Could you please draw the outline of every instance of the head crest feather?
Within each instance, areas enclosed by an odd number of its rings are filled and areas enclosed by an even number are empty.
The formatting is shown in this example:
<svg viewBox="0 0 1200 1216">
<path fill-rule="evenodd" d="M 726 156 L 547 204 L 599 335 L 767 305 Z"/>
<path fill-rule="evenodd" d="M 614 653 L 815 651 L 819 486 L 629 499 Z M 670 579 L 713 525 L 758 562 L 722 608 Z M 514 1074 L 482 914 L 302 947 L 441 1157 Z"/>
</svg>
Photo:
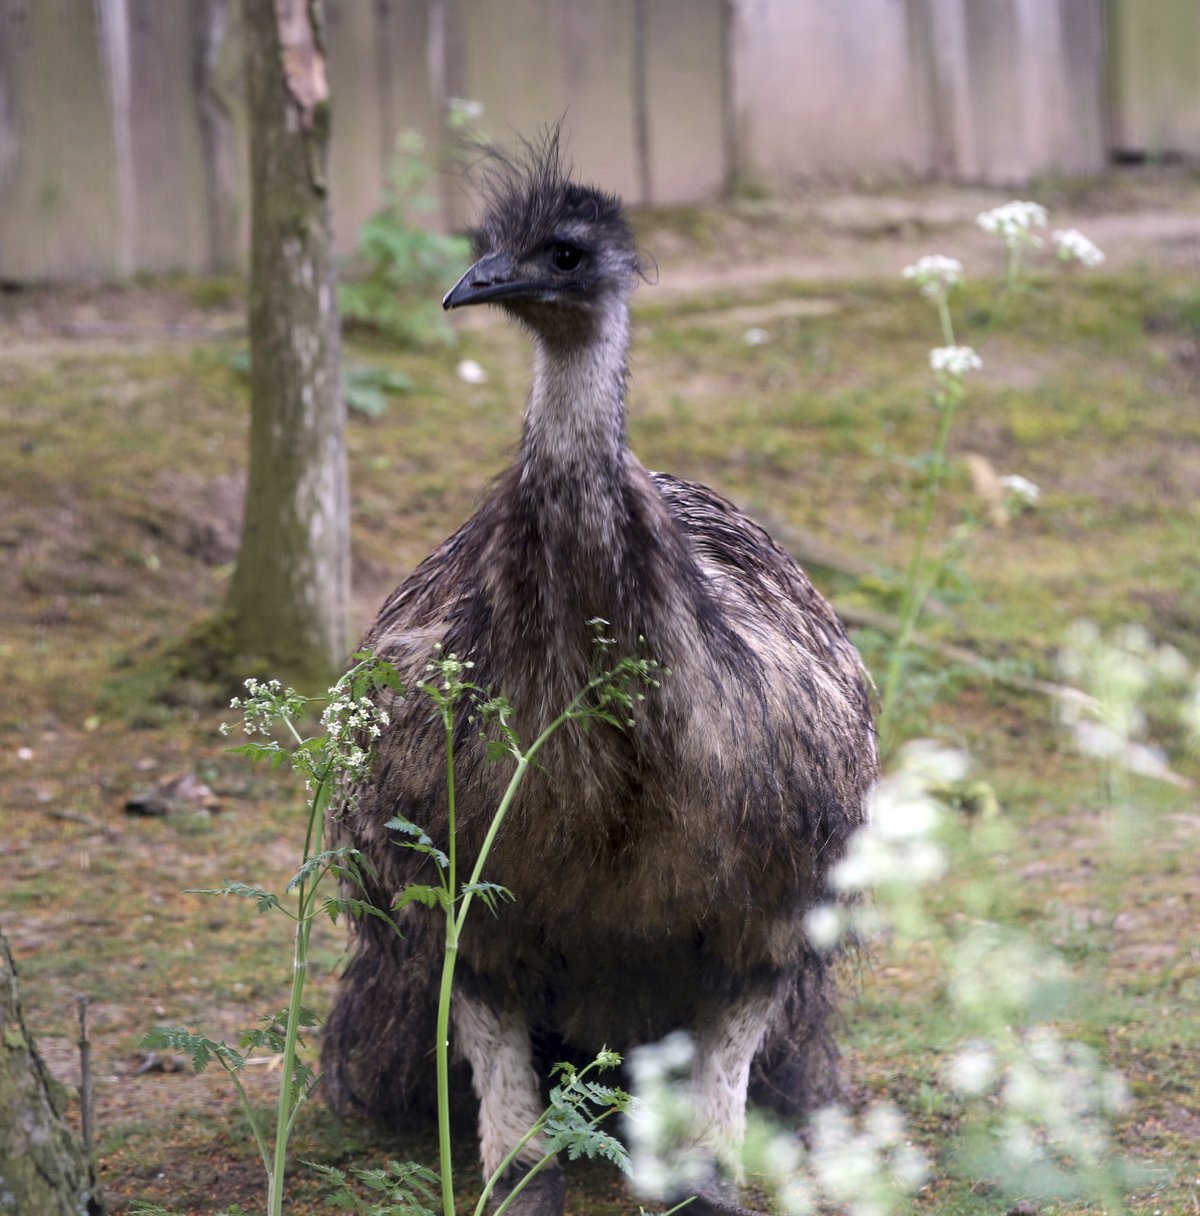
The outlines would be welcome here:
<svg viewBox="0 0 1200 1216">
<path fill-rule="evenodd" d="M 563 158 L 561 124 L 553 124 L 536 140 L 522 139 L 513 151 L 490 145 L 477 168 L 485 198 L 484 210 L 471 235 L 477 256 L 503 249 L 519 257 L 549 242 L 569 237 L 628 254 L 631 270 L 638 271 L 638 260 L 633 236 L 618 196 L 572 180 L 573 166 Z"/>
</svg>

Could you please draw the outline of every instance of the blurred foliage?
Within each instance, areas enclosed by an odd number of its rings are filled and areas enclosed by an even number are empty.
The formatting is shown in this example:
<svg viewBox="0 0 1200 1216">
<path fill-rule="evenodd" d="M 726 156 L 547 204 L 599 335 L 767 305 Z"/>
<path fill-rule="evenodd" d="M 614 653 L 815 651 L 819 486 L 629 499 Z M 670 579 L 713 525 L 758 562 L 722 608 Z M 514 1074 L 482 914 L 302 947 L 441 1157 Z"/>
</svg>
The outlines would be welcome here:
<svg viewBox="0 0 1200 1216">
<path fill-rule="evenodd" d="M 435 171 L 427 156 L 424 138 L 417 131 L 405 130 L 397 137 L 385 193 L 385 206 L 362 225 L 349 277 L 339 287 L 339 304 L 343 321 L 367 327 L 408 348 L 453 343 L 454 333 L 441 312 L 440 301 L 447 287 L 465 270 L 471 252 L 467 239 L 434 231 L 417 222 L 416 216 L 435 217 L 438 204 L 430 186 Z"/>
</svg>

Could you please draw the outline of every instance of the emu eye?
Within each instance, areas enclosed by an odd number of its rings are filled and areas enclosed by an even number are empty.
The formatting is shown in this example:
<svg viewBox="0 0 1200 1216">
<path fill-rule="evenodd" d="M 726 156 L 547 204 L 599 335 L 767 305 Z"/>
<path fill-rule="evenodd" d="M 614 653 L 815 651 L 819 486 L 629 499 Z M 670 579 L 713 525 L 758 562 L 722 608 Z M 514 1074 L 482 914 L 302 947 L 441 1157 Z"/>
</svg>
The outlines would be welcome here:
<svg viewBox="0 0 1200 1216">
<path fill-rule="evenodd" d="M 561 242 L 552 247 L 551 260 L 555 270 L 567 272 L 575 269 L 580 265 L 585 252 L 577 246 L 565 242 Z"/>
</svg>

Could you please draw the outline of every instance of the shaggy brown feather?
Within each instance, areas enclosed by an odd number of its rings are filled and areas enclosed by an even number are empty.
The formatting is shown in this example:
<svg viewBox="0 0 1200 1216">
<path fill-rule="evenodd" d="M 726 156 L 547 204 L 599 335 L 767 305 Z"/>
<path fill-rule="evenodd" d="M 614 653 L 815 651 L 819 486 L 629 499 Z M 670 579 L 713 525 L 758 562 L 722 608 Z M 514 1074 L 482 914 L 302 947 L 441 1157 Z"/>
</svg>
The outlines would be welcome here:
<svg viewBox="0 0 1200 1216">
<path fill-rule="evenodd" d="M 670 671 L 629 729 L 569 724 L 550 739 L 509 813 L 484 875 L 516 896 L 495 918 L 480 912 L 466 928 L 460 955 L 460 989 L 497 1008 L 519 1010 L 531 1035 L 587 1053 L 607 1044 L 619 1050 L 703 1023 L 711 1013 L 759 991 L 774 1001 L 775 1017 L 755 1057 L 754 1092 L 774 1109 L 797 1114 L 835 1088 L 836 1050 L 826 1021 L 832 994 L 826 961 L 806 943 L 802 917 L 824 893 L 825 876 L 861 819 L 876 760 L 867 678 L 838 618 L 802 572 L 759 526 L 710 489 L 642 468 L 626 444 L 623 403 L 628 335 L 625 301 L 638 266 L 631 235 L 614 198 L 564 180 L 555 138 L 524 162 L 501 160 L 477 239 L 478 266 L 502 264 L 510 278 L 464 279 L 467 289 L 537 283 L 500 303 L 536 337 L 535 375 L 520 453 L 470 518 L 405 580 L 385 603 L 362 644 L 395 664 L 409 687 L 423 678 L 436 644 L 475 663 L 472 679 L 509 700 L 519 737 L 531 741 L 589 679 L 595 650 L 589 620 L 603 618 L 617 656 L 645 651 Z M 403 939 L 365 920 L 325 1034 L 322 1062 L 334 1106 L 396 1119 L 427 1097 L 435 976 L 440 959 L 440 913 L 411 904 L 402 914 Z M 395 814 L 420 825 L 445 849 L 447 792 L 442 728 L 425 697 L 401 699 L 381 740 L 376 775 L 340 821 L 339 832 L 371 858 L 378 876 L 373 896 L 384 908 L 407 883 L 432 880 L 429 859 L 397 845 L 385 825 Z M 509 777 L 508 767 L 488 764 L 478 738 L 463 728 L 456 746 L 460 864 L 471 866 Z M 565 243 L 584 252 L 569 283 L 549 260 Z"/>
</svg>

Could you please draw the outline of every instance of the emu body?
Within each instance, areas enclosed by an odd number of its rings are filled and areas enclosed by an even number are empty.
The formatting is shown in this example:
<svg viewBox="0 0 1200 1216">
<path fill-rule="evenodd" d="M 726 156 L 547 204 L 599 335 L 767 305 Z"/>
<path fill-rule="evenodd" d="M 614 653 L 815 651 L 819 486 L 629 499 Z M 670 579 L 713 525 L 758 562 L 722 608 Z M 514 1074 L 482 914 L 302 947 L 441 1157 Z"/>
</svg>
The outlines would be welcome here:
<svg viewBox="0 0 1200 1216">
<path fill-rule="evenodd" d="M 474 662 L 473 681 L 508 698 L 519 737 L 531 741 L 589 679 L 595 655 L 592 619 L 603 618 L 617 657 L 644 650 L 670 670 L 628 728 L 567 725 L 546 743 L 498 837 L 484 878 L 509 888 L 516 900 L 469 923 L 461 945 L 453 1027 L 456 1049 L 472 1066 L 485 1171 L 495 1168 L 541 1110 L 533 1048 L 544 1041 L 589 1053 L 606 1044 L 622 1051 L 684 1027 L 695 1037 L 696 1140 L 717 1153 L 740 1134 L 748 1090 L 778 1111 L 797 1114 L 832 1092 L 837 1055 L 825 1020 L 832 993 L 824 961 L 805 941 L 803 916 L 824 893 L 825 876 L 863 816 L 864 796 L 876 770 L 867 680 L 837 618 L 795 564 L 748 517 L 704 487 L 643 469 L 626 442 L 624 402 L 629 340 L 627 301 L 638 270 L 632 238 L 616 200 L 565 178 L 552 137 L 525 162 L 500 161 L 476 244 L 479 260 L 446 298 L 447 307 L 495 301 L 523 325 L 534 339 L 534 373 L 519 454 L 466 523 L 396 588 L 363 643 L 393 662 L 410 687 L 423 678 L 435 644 Z M 334 1105 L 395 1120 L 426 1101 L 441 914 L 411 904 L 404 912 L 401 940 L 370 918 L 361 923 L 323 1043 L 326 1077 Z M 376 866 L 375 900 L 385 908 L 427 860 L 396 845 L 384 824 L 397 813 L 445 845 L 447 792 L 442 726 L 416 693 L 398 703 L 381 741 L 376 775 L 338 827 Z M 458 848 L 470 865 L 508 781 L 464 725 L 457 742 Z M 562 1183 L 552 1175 L 523 1194 L 524 1212 L 552 1213 L 561 1207 Z"/>
</svg>

